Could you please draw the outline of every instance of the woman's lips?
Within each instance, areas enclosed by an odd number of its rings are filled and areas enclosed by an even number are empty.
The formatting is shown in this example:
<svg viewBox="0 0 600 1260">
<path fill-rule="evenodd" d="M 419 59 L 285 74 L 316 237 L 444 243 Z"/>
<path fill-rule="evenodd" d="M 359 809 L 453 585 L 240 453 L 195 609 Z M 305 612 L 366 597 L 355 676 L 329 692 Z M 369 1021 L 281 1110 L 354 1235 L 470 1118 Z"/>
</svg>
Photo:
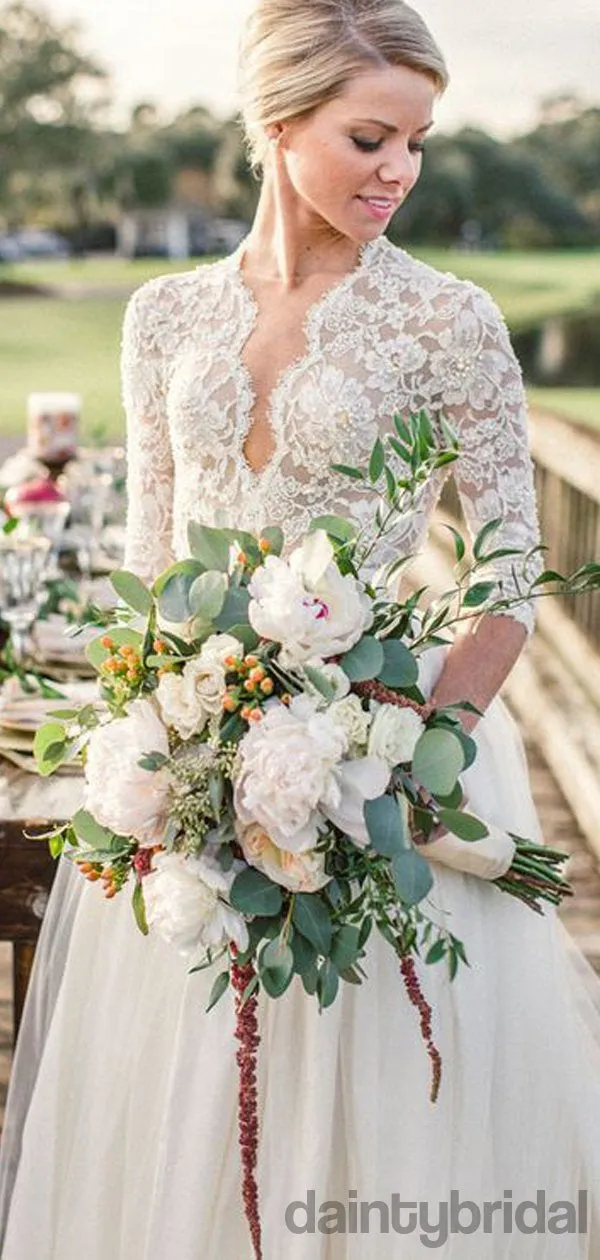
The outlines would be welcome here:
<svg viewBox="0 0 600 1260">
<path fill-rule="evenodd" d="M 383 220 L 389 218 L 396 208 L 399 203 L 391 199 L 379 198 L 367 198 L 360 195 L 358 198 L 362 203 L 367 211 L 375 218 L 379 220 Z"/>
</svg>

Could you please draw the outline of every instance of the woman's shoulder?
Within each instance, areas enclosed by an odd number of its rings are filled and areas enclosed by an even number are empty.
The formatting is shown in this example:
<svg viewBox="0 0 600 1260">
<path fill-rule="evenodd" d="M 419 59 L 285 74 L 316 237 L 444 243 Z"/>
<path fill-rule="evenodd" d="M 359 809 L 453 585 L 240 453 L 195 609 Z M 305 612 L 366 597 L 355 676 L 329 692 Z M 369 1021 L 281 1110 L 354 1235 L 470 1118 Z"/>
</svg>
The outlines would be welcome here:
<svg viewBox="0 0 600 1260">
<path fill-rule="evenodd" d="M 398 278 L 402 285 L 427 300 L 432 315 L 445 315 L 449 318 L 465 314 L 485 323 L 498 323 L 505 326 L 504 316 L 491 293 L 482 286 L 467 278 L 457 276 L 452 270 L 443 266 L 436 266 L 417 257 L 385 237 L 385 270 Z"/>
<path fill-rule="evenodd" d="M 146 337 L 159 336 L 163 330 L 173 330 L 182 324 L 188 324 L 195 321 L 201 313 L 199 309 L 210 293 L 222 286 L 225 260 L 207 262 L 182 271 L 164 273 L 146 280 L 133 291 L 128 300 L 125 312 L 124 325 L 126 331 L 143 330 Z"/>
</svg>

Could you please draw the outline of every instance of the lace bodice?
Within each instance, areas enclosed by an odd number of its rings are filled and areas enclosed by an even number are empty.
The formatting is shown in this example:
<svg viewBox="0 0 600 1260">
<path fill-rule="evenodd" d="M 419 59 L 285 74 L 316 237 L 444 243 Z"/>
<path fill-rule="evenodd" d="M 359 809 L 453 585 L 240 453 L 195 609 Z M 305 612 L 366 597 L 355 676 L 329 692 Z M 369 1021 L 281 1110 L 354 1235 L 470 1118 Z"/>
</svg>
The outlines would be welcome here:
<svg viewBox="0 0 600 1260">
<path fill-rule="evenodd" d="M 364 525 L 373 518 L 375 502 L 360 484 L 330 470 L 331 462 L 364 465 L 377 435 L 391 431 L 393 415 L 427 408 L 434 422 L 443 414 L 458 433 L 462 455 L 452 466 L 438 470 L 427 484 L 416 508 L 376 550 L 373 565 L 420 549 L 445 478 L 452 470 L 471 537 L 492 517 L 505 518 L 494 546 L 534 546 L 539 536 L 522 376 L 501 312 L 484 289 L 424 264 L 383 237 L 362 247 L 358 265 L 311 307 L 305 320 L 306 351 L 282 373 L 271 396 L 268 415 L 276 443 L 271 457 L 259 473 L 252 470 L 243 452 L 256 398 L 241 353 L 258 317 L 257 304 L 240 268 L 245 242 L 229 258 L 144 283 L 131 297 L 123 323 L 122 388 L 128 428 L 129 502 L 125 565 L 147 580 L 187 553 L 187 525 L 190 520 L 256 531 L 276 522 L 284 526 L 288 548 L 300 538 L 314 515 L 342 514 Z M 510 612 L 531 631 L 534 623 L 533 605 L 521 605 Z M 515 589 L 508 558 L 496 570 L 508 594 Z"/>
</svg>

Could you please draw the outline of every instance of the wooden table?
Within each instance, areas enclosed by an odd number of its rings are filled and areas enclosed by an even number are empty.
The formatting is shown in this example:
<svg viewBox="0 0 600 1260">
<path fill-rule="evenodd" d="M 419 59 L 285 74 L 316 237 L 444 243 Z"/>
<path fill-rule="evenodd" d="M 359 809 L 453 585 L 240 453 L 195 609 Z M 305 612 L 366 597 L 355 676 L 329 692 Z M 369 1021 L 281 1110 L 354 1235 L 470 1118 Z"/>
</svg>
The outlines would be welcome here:
<svg viewBox="0 0 600 1260">
<path fill-rule="evenodd" d="M 19 770 L 0 758 L 0 941 L 11 942 L 13 954 L 13 1042 L 17 1034 L 37 939 L 56 869 L 56 863 L 49 853 L 47 842 L 28 838 L 26 833 L 39 833 L 48 829 L 48 820 L 62 820 L 70 816 L 80 806 L 83 790 L 83 778 L 78 776 L 57 776 L 48 780 Z"/>
</svg>

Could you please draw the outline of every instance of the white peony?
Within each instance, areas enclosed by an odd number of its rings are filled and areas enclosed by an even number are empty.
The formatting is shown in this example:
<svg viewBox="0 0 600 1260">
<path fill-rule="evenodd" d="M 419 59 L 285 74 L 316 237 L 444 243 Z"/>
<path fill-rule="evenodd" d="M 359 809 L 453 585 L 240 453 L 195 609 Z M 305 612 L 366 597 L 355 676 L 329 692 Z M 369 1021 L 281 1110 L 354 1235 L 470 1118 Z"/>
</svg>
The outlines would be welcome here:
<svg viewBox="0 0 600 1260">
<path fill-rule="evenodd" d="M 334 770 L 344 754 L 346 743 L 343 733 L 334 726 L 326 712 L 318 712 L 314 701 L 304 695 L 298 695 L 286 706 L 277 701 L 267 704 L 262 721 L 251 727 L 239 744 L 240 773 L 235 782 L 234 806 L 241 823 L 260 822 L 278 847 L 297 853 L 312 849 L 318 837 L 320 819 L 318 803 L 332 790 Z"/>
<path fill-rule="evenodd" d="M 300 853 L 294 853 L 278 848 L 259 823 L 252 823 L 244 828 L 237 822 L 236 832 L 247 862 L 262 872 L 273 881 L 293 892 L 316 892 L 328 883 L 332 877 L 325 873 L 325 855 L 310 850 Z"/>
<path fill-rule="evenodd" d="M 220 715 L 225 689 L 225 658 L 230 655 L 244 655 L 244 647 L 232 635 L 216 634 L 210 636 L 203 645 L 198 656 L 188 661 L 181 674 L 168 672 L 162 675 L 155 694 L 163 719 L 167 726 L 174 728 L 183 739 L 188 739 L 203 730 L 210 716 Z"/>
<path fill-rule="evenodd" d="M 247 926 L 242 916 L 225 901 L 235 877 L 244 864 L 236 861 L 229 872 L 224 872 L 217 861 L 204 854 L 195 857 L 174 853 L 160 853 L 153 858 L 155 869 L 143 879 L 143 887 L 148 927 L 177 949 L 182 956 L 189 957 L 201 947 L 218 948 L 232 940 L 241 952 L 247 949 L 249 941 Z"/>
<path fill-rule="evenodd" d="M 241 824 L 259 823 L 277 847 L 299 855 L 313 849 L 328 818 L 359 843 L 367 843 L 363 811 L 364 801 L 383 794 L 389 781 L 389 767 L 375 757 L 343 761 L 348 746 L 346 735 L 330 718 L 329 711 L 319 713 L 314 702 L 305 695 L 299 695 L 287 707 L 276 701 L 267 707 L 264 719 L 244 736 L 239 746 L 240 772 L 234 788 L 234 807 Z"/>
<path fill-rule="evenodd" d="M 329 708 L 329 714 L 331 719 L 345 734 L 349 750 L 362 749 L 366 748 L 372 717 L 371 713 L 365 710 L 358 695 L 352 693 L 341 699 L 333 702 Z"/>
<path fill-rule="evenodd" d="M 391 768 L 411 760 L 417 743 L 425 728 L 425 723 L 413 709 L 385 703 L 378 706 L 374 715 L 369 733 L 368 750 L 369 754 L 383 759 Z"/>
<path fill-rule="evenodd" d="M 169 810 L 170 776 L 167 770 L 147 771 L 137 763 L 143 755 L 158 752 L 168 757 L 169 751 L 167 732 L 152 702 L 137 699 L 131 704 L 128 715 L 95 728 L 88 743 L 85 770 L 86 784 L 84 806 L 100 824 L 119 834 L 132 836 L 145 846 L 160 843 L 166 830 Z"/>
<path fill-rule="evenodd" d="M 349 650 L 372 624 L 373 616 L 371 602 L 358 581 L 351 575 L 342 575 L 336 565 L 332 546 L 324 531 L 319 530 L 309 535 L 301 547 L 292 552 L 289 559 L 268 555 L 263 566 L 257 569 L 249 584 L 250 602 L 247 617 L 257 633 L 282 645 L 281 664 L 291 667 L 301 664 L 314 656 L 329 657 Z"/>
</svg>

